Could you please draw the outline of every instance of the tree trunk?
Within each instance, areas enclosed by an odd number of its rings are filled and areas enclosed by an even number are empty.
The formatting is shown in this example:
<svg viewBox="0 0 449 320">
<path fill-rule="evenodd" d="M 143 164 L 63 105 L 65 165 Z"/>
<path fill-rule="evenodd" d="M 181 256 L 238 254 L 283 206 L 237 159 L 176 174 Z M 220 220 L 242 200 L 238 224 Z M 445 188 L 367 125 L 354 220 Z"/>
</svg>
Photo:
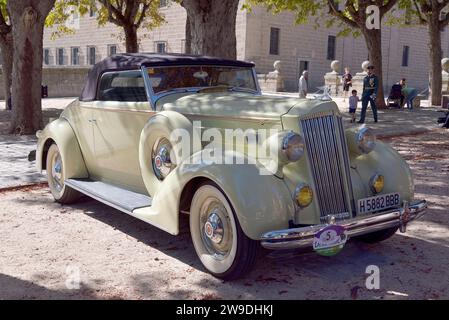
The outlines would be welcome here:
<svg viewBox="0 0 449 320">
<path fill-rule="evenodd" d="M 14 105 L 10 127 L 10 133 L 27 134 L 32 134 L 42 127 L 41 88 L 42 79 L 43 41 L 43 32 L 45 20 L 49 12 L 54 4 L 55 0 L 24 0 L 20 1 L 8 1 L 8 6 L 12 27 L 13 45 L 14 51 L 12 76 L 14 80 L 12 84 L 12 100 Z"/>
<path fill-rule="evenodd" d="M 13 40 L 11 32 L 0 35 L 0 47 L 2 54 L 2 71 L 4 84 L 5 96 L 5 100 L 7 106 L 9 99 L 11 95 L 12 74 L 13 64 Z"/>
<path fill-rule="evenodd" d="M 383 79 L 382 57 L 381 34 L 381 30 L 377 29 L 370 30 L 366 29 L 361 29 L 362 33 L 365 39 L 369 55 L 369 60 L 375 67 L 375 73 L 378 77 L 379 82 L 377 95 L 376 102 L 377 107 L 381 109 L 386 108 L 385 99 L 384 100 Z"/>
<path fill-rule="evenodd" d="M 186 9 L 190 24 L 191 53 L 196 54 L 200 54 L 232 59 L 236 59 L 237 54 L 236 49 L 236 36 L 235 29 L 237 12 L 238 8 L 239 0 L 183 0 L 181 4 Z"/>
<path fill-rule="evenodd" d="M 184 53 L 186 54 L 190 54 L 192 53 L 191 46 L 191 38 L 190 21 L 188 14 L 186 20 L 185 38 L 185 49 Z"/>
<path fill-rule="evenodd" d="M 125 34 L 126 50 L 127 53 L 137 53 L 139 50 L 138 46 L 137 29 L 134 25 L 130 26 L 125 26 L 124 29 Z"/>
<path fill-rule="evenodd" d="M 430 65 L 429 72 L 430 94 L 429 98 L 431 105 L 436 106 L 441 106 L 442 78 L 442 71 L 441 62 L 442 58 L 441 41 L 441 35 L 440 30 L 438 24 L 439 16 L 439 12 L 434 12 L 430 17 L 428 21 L 429 47 Z"/>
</svg>

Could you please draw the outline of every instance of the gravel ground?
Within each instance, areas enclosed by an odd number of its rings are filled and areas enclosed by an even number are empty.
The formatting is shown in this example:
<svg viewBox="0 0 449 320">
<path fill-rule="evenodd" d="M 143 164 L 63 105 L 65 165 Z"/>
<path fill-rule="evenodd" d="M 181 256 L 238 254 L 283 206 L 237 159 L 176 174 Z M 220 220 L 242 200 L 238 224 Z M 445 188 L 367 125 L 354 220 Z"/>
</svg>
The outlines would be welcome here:
<svg viewBox="0 0 449 320">
<path fill-rule="evenodd" d="M 259 260 L 255 269 L 244 279 L 233 282 L 222 282 L 205 273 L 195 254 L 189 235 L 187 219 L 183 216 L 181 234 L 175 237 L 88 198 L 73 206 L 62 206 L 54 202 L 46 188 L 40 187 L 0 192 L 0 299 L 69 299 L 73 298 L 90 299 L 350 299 L 448 299 L 449 266 L 449 187 L 447 183 L 449 176 L 449 131 L 439 131 L 428 134 L 388 139 L 407 160 L 415 174 L 416 198 L 425 198 L 430 202 L 428 214 L 410 226 L 406 235 L 399 234 L 380 244 L 374 246 L 351 241 L 339 255 L 332 257 L 321 257 L 312 253 L 300 253 L 293 251 L 263 255 Z M 377 265 L 380 270 L 380 290 L 368 290 L 365 285 L 368 265 Z M 81 283 L 79 288 L 67 288 L 78 271 Z"/>
<path fill-rule="evenodd" d="M 31 184 L 38 182 L 46 181 L 45 175 L 40 173 L 36 170 L 36 162 L 28 162 L 28 155 L 31 151 L 36 149 L 37 138 L 33 136 L 3 135 L 0 135 L 0 189 L 5 188 Z"/>
</svg>

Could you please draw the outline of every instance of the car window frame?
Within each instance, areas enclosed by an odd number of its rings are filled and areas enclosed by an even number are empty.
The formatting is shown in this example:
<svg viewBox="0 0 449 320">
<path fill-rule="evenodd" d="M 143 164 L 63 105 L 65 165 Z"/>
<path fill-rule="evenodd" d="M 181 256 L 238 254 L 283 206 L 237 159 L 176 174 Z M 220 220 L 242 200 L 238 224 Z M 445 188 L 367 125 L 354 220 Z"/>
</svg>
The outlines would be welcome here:
<svg viewBox="0 0 449 320">
<path fill-rule="evenodd" d="M 138 103 L 145 102 L 143 101 L 126 101 L 108 100 L 104 100 L 100 99 L 101 86 L 104 75 L 105 76 L 109 74 L 124 73 L 132 72 L 139 73 L 143 80 L 144 84 L 143 88 L 144 88 L 146 94 L 147 100 L 148 101 L 149 101 L 146 83 L 145 82 L 144 76 L 141 69 L 115 69 L 117 70 L 111 69 L 113 70 L 106 70 L 101 73 L 98 78 L 96 89 L 95 100 L 93 101 L 102 102 L 129 102 L 134 103 L 132 102 Z"/>
<path fill-rule="evenodd" d="M 153 110 L 156 110 L 156 105 L 158 100 L 166 96 L 174 93 L 189 92 L 195 92 L 204 87 L 192 88 L 194 87 L 188 88 L 182 88 L 165 91 L 157 95 L 153 90 L 151 85 L 151 81 L 148 72 L 148 68 L 156 68 L 161 67 L 159 68 L 168 67 L 163 65 L 159 66 L 150 66 L 142 65 L 141 70 L 144 80 L 144 82 L 148 96 L 149 102 Z M 256 72 L 254 67 L 251 68 L 253 80 L 256 86 L 255 95 L 261 95 L 261 91 Z M 229 65 L 230 66 L 222 65 L 213 65 L 206 64 L 202 65 L 197 65 L 204 67 L 225 67 L 236 68 L 235 66 Z M 175 65 L 172 67 L 188 67 L 192 65 Z"/>
</svg>

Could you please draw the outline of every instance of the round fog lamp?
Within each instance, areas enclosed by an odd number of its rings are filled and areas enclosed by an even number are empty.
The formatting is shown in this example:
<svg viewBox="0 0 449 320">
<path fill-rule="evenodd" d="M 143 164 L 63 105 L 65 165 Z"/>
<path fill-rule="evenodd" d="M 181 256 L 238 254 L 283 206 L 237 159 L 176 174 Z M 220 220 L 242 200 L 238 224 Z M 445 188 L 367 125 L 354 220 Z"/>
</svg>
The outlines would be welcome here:
<svg viewBox="0 0 449 320">
<path fill-rule="evenodd" d="M 377 194 L 378 193 L 379 193 L 383 190 L 384 186 L 384 176 L 377 174 L 373 176 L 370 181 L 370 187 L 373 192 Z"/>
<path fill-rule="evenodd" d="M 295 199 L 297 203 L 300 207 L 306 207 L 310 205 L 313 199 L 313 192 L 311 187 L 307 185 L 303 184 L 301 184 L 296 187 L 295 194 Z"/>
</svg>

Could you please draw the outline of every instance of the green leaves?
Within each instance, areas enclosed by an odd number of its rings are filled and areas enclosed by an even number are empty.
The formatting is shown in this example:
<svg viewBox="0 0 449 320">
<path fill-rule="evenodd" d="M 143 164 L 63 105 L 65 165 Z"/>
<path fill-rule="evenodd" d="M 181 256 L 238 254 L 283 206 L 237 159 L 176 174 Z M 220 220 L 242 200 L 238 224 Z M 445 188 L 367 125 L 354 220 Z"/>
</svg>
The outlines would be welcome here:
<svg viewBox="0 0 449 320">
<path fill-rule="evenodd" d="M 129 26 L 142 27 L 148 29 L 152 29 L 161 25 L 165 20 L 159 11 L 159 0 L 109 0 L 105 1 L 85 0 L 57 0 L 53 9 L 47 17 L 45 27 L 54 27 L 51 38 L 55 38 L 76 32 L 71 27 L 67 25 L 67 22 L 72 15 L 76 14 L 81 17 L 92 11 L 94 12 L 99 26 L 103 26 L 109 22 L 117 25 L 121 27 Z M 6 0 L 0 0 L 0 10 L 3 9 L 3 2 L 6 9 Z"/>
</svg>

